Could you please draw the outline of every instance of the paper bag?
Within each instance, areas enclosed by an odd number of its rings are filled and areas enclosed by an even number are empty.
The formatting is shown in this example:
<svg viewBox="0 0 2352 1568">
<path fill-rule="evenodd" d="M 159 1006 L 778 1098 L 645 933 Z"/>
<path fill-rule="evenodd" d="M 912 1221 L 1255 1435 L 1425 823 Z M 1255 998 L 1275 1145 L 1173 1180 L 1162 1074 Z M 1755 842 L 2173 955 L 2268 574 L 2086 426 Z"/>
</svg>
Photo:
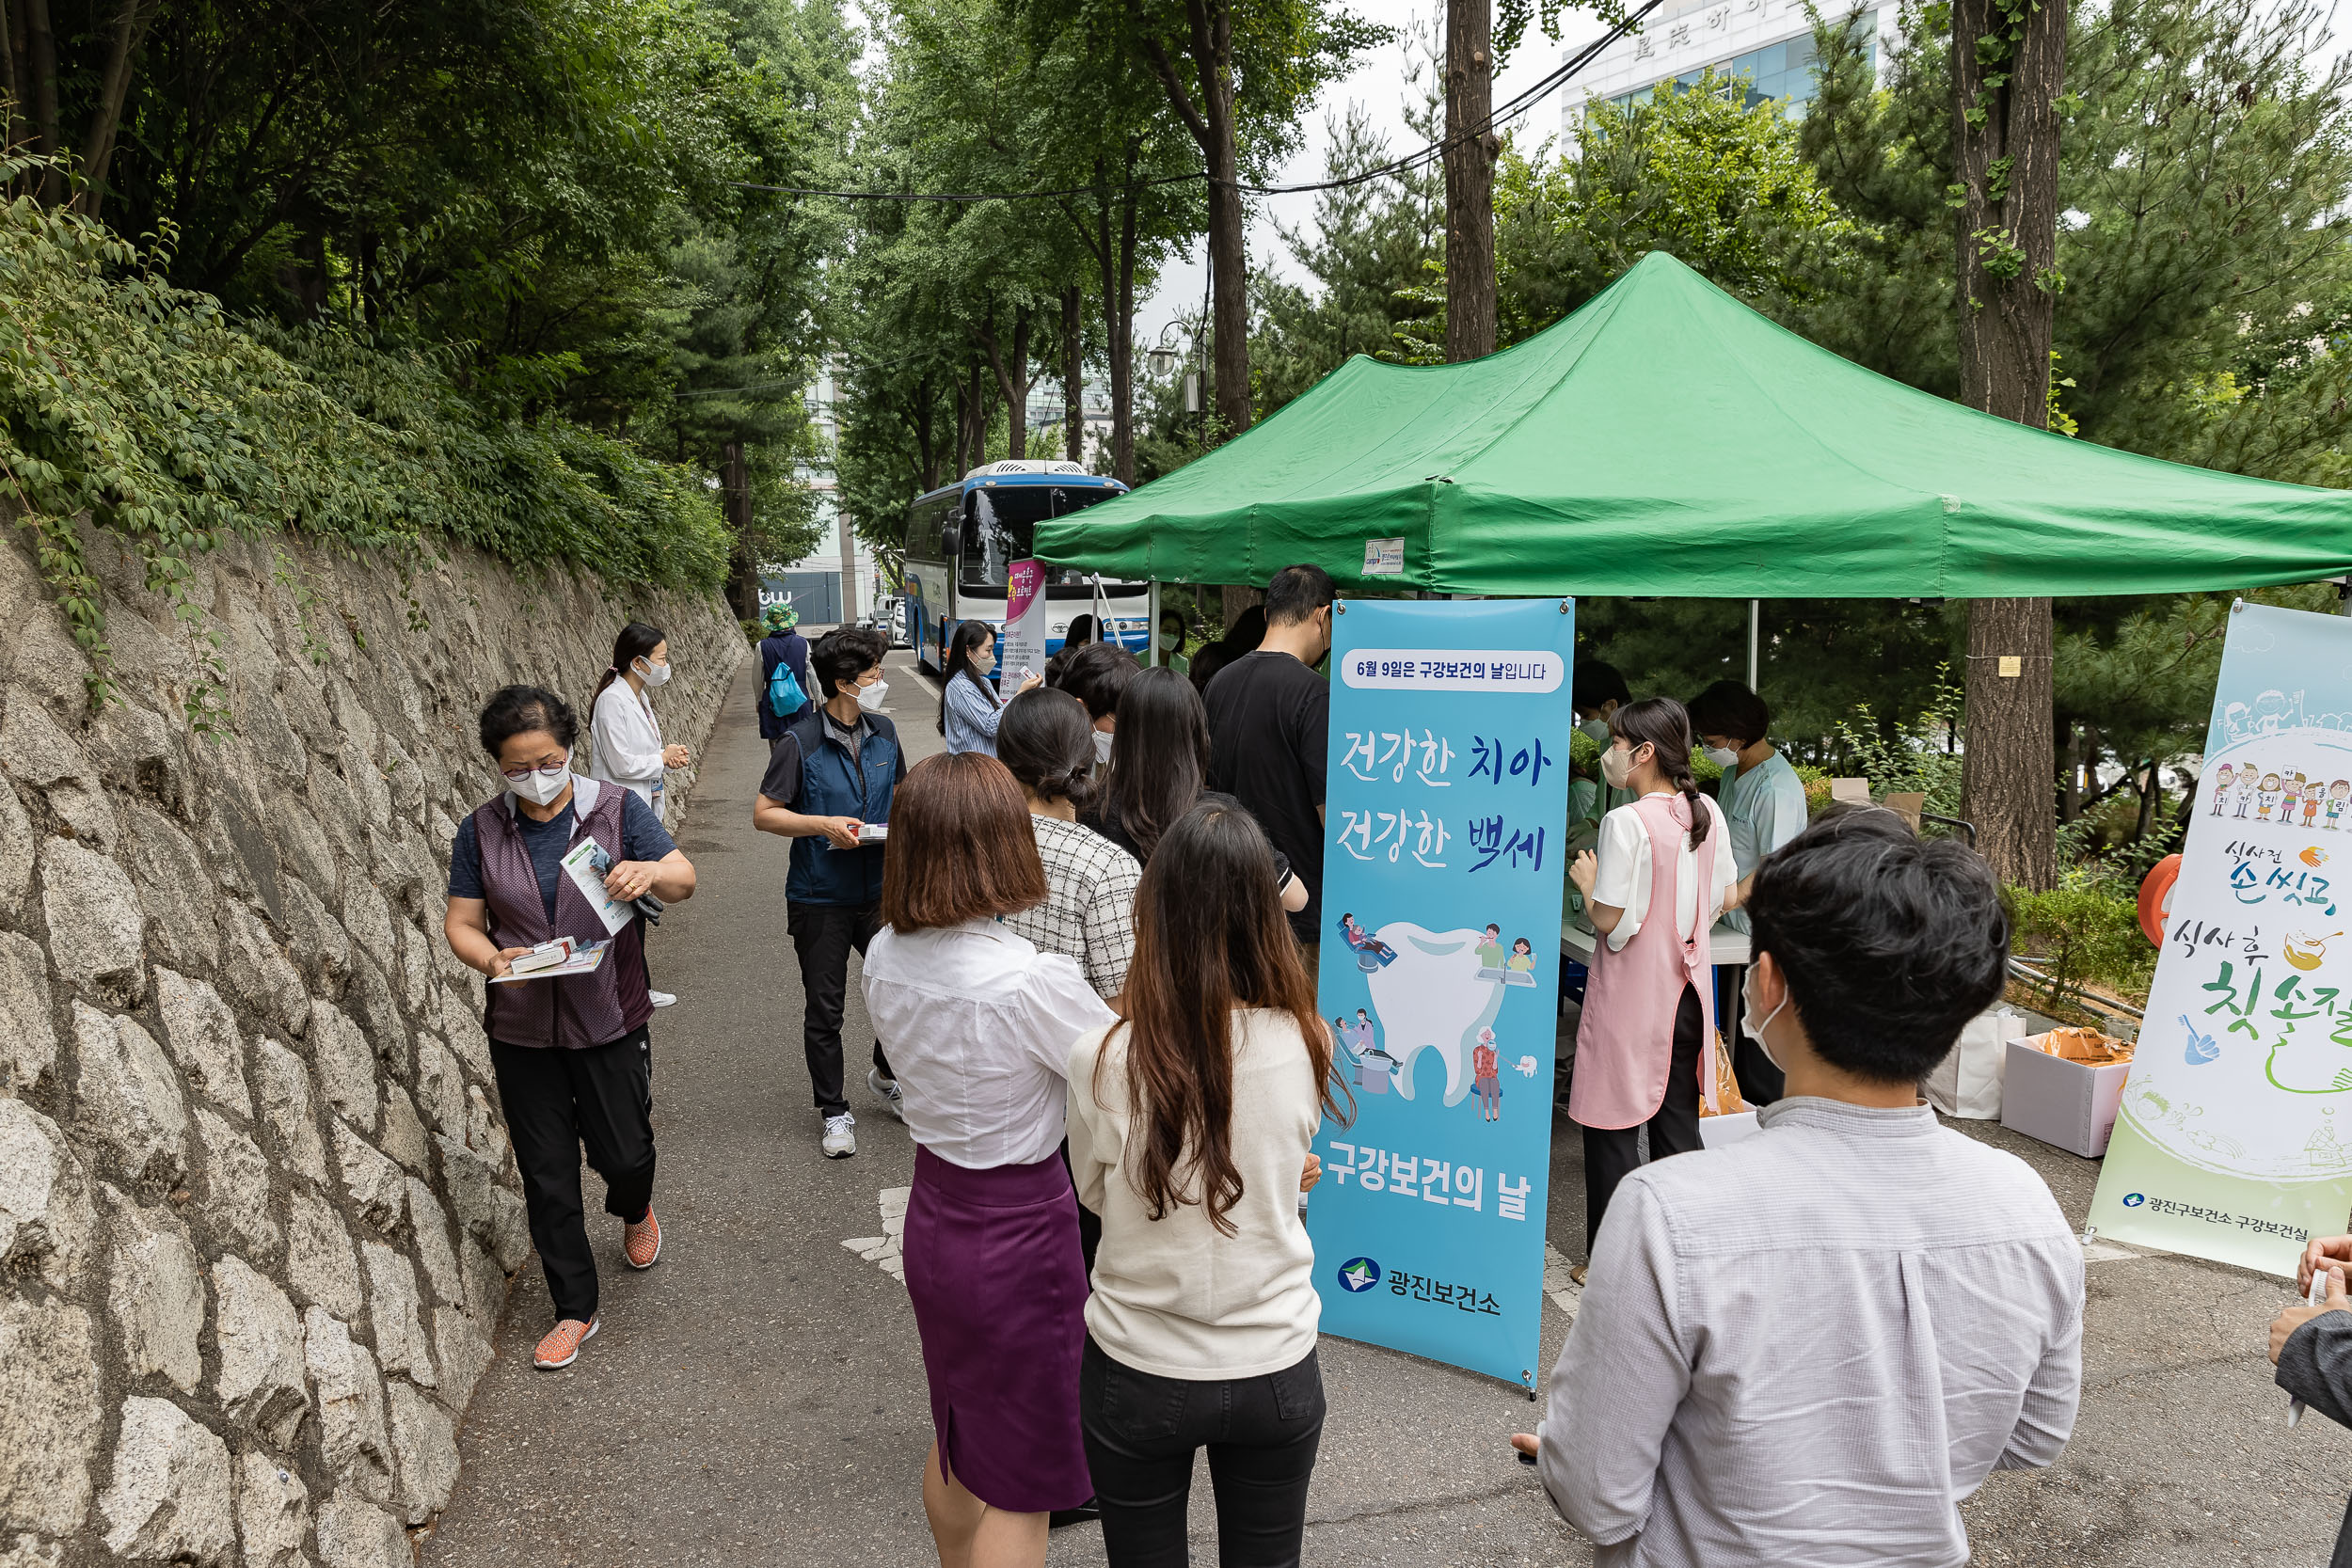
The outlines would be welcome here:
<svg viewBox="0 0 2352 1568">
<path fill-rule="evenodd" d="M 2029 1025 L 2024 1015 L 2010 1008 L 2001 1007 L 1972 1019 L 1963 1028 L 1960 1039 L 1921 1085 L 1928 1100 L 1942 1114 L 1959 1118 L 1994 1120 L 2001 1117 L 2005 1040 L 2018 1037 Z"/>
</svg>

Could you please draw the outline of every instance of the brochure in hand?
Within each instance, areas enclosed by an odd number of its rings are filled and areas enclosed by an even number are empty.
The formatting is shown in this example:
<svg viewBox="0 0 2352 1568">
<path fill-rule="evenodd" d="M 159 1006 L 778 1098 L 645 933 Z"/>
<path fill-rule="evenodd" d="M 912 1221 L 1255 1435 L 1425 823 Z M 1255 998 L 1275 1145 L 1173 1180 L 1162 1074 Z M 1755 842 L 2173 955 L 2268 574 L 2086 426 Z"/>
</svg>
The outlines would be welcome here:
<svg viewBox="0 0 2352 1568">
<path fill-rule="evenodd" d="M 537 957 L 541 949 L 534 949 L 532 954 L 513 961 L 508 974 L 490 978 L 489 984 L 505 984 L 589 974 L 599 968 L 611 945 L 610 939 L 590 943 L 578 942 L 571 939 L 558 939 L 570 946 L 569 954 L 558 961 L 525 970 L 522 966 Z"/>
<path fill-rule="evenodd" d="M 610 855 L 592 838 L 584 838 L 562 858 L 563 867 L 605 925 L 608 932 L 618 933 L 633 916 L 632 906 L 614 900 L 605 887 L 604 877 L 614 863 Z"/>
</svg>

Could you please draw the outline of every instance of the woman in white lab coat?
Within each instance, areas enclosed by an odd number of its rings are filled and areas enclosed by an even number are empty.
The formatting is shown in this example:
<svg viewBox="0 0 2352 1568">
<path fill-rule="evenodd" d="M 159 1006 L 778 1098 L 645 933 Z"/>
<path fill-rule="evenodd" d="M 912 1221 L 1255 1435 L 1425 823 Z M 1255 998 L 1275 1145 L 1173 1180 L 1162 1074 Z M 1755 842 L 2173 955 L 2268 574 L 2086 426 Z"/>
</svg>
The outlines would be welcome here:
<svg viewBox="0 0 2352 1568">
<path fill-rule="evenodd" d="M 665 634 L 652 626 L 632 621 L 617 636 L 611 663 L 597 686 L 593 705 L 591 777 L 628 788 L 651 807 L 656 819 L 668 826 L 664 784 L 666 768 L 686 767 L 691 759 L 687 746 L 664 745 L 647 691 L 667 682 L 671 673 Z M 671 992 L 650 991 L 655 1006 L 667 1006 L 676 1000 Z"/>
</svg>

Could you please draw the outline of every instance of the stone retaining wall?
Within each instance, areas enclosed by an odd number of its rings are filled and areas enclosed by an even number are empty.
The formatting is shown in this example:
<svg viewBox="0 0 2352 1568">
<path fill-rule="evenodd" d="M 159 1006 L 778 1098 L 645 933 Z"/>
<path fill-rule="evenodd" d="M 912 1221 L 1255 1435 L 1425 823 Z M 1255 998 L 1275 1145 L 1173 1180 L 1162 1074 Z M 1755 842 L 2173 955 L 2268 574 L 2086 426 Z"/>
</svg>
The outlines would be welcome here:
<svg viewBox="0 0 2352 1568">
<path fill-rule="evenodd" d="M 453 1429 L 486 1362 L 509 1277 L 531 1249 L 481 1021 L 482 979 L 450 957 L 439 931 L 454 823 L 499 786 L 472 735 L 481 698 L 514 679 L 548 684 L 582 707 L 626 619 L 648 618 L 668 631 L 675 676 L 655 698 L 668 738 L 700 748 L 746 644 L 716 596 L 612 593 L 574 574 L 529 579 L 471 550 L 413 576 L 294 539 L 233 543 L 197 562 L 199 619 L 179 621 L 112 537 L 87 535 L 102 580 L 121 701 L 91 713 L 84 680 L 89 669 L 13 527 L 0 545 L 0 1568 L 131 1562 L 406 1568 L 410 1538 L 448 1500 L 458 1465 Z"/>
</svg>

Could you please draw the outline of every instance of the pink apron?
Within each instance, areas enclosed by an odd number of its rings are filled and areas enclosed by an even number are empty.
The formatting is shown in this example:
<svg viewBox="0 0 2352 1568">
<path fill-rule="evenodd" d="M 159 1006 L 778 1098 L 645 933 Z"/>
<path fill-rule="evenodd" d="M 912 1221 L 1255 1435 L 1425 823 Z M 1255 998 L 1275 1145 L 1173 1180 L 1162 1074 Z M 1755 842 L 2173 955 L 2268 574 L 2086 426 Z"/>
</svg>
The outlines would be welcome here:
<svg viewBox="0 0 2352 1568">
<path fill-rule="evenodd" d="M 1575 1122 L 1591 1129 L 1618 1130 L 1645 1123 L 1662 1105 L 1672 1061 L 1674 1025 L 1683 985 L 1695 988 L 1702 1006 L 1702 1047 L 1698 1066 L 1700 1097 L 1710 1110 L 1715 1106 L 1715 1029 L 1709 952 L 1713 859 L 1727 829 L 1713 800 L 1701 798 L 1709 815 L 1709 833 L 1694 852 L 1700 918 L 1692 942 L 1680 939 L 1676 917 L 1679 851 L 1692 820 L 1689 802 L 1678 795 L 1644 797 L 1633 803 L 1648 833 L 1653 866 L 1649 903 L 1639 930 L 1621 950 L 1611 951 L 1606 937 L 1597 940 L 1578 1032 L 1569 1111 Z"/>
</svg>

